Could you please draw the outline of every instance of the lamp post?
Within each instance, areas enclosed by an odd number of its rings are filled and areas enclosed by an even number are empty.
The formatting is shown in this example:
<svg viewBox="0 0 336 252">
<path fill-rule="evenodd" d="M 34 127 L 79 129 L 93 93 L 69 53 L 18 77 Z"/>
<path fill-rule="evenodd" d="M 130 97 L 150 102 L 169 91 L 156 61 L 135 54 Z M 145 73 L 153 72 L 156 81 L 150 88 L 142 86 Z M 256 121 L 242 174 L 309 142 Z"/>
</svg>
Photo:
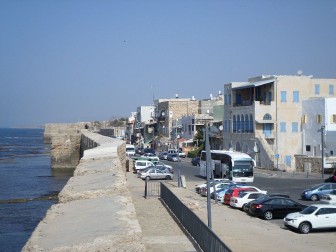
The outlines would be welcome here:
<svg viewBox="0 0 336 252">
<path fill-rule="evenodd" d="M 207 207 L 208 225 L 209 229 L 212 229 L 211 211 L 211 207 L 210 188 L 210 179 L 212 167 L 211 166 L 211 162 L 210 157 L 211 159 L 209 140 L 209 133 L 208 124 L 206 124 L 205 134 L 205 138 L 206 156 L 206 169 L 207 187 Z"/>
<path fill-rule="evenodd" d="M 324 178 L 324 132 L 325 126 L 323 125 L 321 125 L 321 128 L 317 131 L 320 132 L 321 132 L 321 150 L 322 166 L 322 178 Z"/>
</svg>

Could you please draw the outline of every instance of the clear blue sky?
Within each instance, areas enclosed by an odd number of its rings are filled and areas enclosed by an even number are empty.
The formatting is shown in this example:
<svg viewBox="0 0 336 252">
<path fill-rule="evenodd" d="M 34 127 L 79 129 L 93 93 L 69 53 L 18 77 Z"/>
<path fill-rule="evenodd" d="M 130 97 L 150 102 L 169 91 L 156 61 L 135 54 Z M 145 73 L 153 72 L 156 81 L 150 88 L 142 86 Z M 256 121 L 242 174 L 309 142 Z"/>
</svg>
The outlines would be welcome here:
<svg viewBox="0 0 336 252">
<path fill-rule="evenodd" d="M 294 75 L 301 69 L 305 75 L 313 75 L 317 78 L 336 78 L 336 0 L 321 0 L 241 1 L 167 0 L 135 1 L 99 0 L 93 1 L 53 0 L 0 0 L 0 127 L 25 126 L 56 122 L 69 122 L 107 120 L 114 116 L 127 116 L 139 106 L 152 104 L 152 98 L 173 98 L 177 92 L 182 99 L 194 96 L 198 99 L 205 99 L 223 89 L 223 84 L 234 81 L 246 81 L 250 77 L 266 74 Z"/>
</svg>

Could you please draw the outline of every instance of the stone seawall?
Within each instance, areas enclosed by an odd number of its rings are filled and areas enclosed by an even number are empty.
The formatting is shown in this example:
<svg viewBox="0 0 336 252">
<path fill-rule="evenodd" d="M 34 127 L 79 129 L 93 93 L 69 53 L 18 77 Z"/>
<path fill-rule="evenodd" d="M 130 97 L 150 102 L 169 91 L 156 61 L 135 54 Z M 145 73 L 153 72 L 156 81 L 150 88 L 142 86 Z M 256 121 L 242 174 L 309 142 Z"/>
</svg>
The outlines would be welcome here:
<svg viewBox="0 0 336 252">
<path fill-rule="evenodd" d="M 44 134 L 44 142 L 51 144 L 51 168 L 74 168 L 77 166 L 80 159 L 81 130 L 89 127 L 90 123 L 75 123 L 73 124 L 46 124 Z"/>
<path fill-rule="evenodd" d="M 22 251 L 142 251 L 146 251 L 141 239 L 141 230 L 126 182 L 125 169 L 126 158 L 125 151 L 125 143 L 120 140 L 102 136 L 82 129 L 81 134 L 83 154 L 73 176 L 59 194 L 59 203 L 52 206 L 46 214 L 45 218 L 41 221 L 24 247 Z M 90 145 L 98 147 L 90 149 Z"/>
</svg>

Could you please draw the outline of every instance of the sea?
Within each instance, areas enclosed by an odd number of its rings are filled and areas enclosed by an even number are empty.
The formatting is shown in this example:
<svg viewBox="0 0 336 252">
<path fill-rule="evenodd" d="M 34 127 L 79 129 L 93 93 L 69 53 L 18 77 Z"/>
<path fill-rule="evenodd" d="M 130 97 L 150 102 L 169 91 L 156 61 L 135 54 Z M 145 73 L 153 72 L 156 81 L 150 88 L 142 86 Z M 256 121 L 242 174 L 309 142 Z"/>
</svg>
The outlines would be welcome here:
<svg viewBox="0 0 336 252">
<path fill-rule="evenodd" d="M 57 195 L 67 182 L 72 175 L 75 167 L 72 169 L 51 169 L 50 144 L 45 144 L 43 139 L 44 129 L 28 129 L 0 128 L 0 252 L 12 252 L 21 251 L 38 224 L 44 217 L 47 211 L 52 205 L 57 203 Z"/>
</svg>

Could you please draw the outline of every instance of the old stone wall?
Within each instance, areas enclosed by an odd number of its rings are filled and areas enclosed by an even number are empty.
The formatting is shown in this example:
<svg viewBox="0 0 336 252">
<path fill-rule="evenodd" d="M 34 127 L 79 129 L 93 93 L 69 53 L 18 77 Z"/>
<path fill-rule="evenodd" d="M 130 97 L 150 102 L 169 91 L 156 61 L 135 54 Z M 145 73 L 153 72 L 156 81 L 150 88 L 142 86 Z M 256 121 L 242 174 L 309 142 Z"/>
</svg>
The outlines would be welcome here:
<svg viewBox="0 0 336 252">
<path fill-rule="evenodd" d="M 75 168 L 78 164 L 80 157 L 81 130 L 87 128 L 91 127 L 91 123 L 76 123 L 72 124 L 46 124 L 44 134 L 44 143 L 51 143 L 51 168 Z"/>
<path fill-rule="evenodd" d="M 39 224 L 26 244 L 22 251 L 52 251 L 56 252 L 81 251 L 91 252 L 96 251 L 146 251 L 141 239 L 142 233 L 126 181 L 125 170 L 126 155 L 124 141 L 96 134 L 84 129 L 81 133 L 83 156 L 75 170 L 74 175 L 68 182 L 59 194 L 59 203 L 52 206 L 48 211 L 45 217 Z"/>
</svg>

